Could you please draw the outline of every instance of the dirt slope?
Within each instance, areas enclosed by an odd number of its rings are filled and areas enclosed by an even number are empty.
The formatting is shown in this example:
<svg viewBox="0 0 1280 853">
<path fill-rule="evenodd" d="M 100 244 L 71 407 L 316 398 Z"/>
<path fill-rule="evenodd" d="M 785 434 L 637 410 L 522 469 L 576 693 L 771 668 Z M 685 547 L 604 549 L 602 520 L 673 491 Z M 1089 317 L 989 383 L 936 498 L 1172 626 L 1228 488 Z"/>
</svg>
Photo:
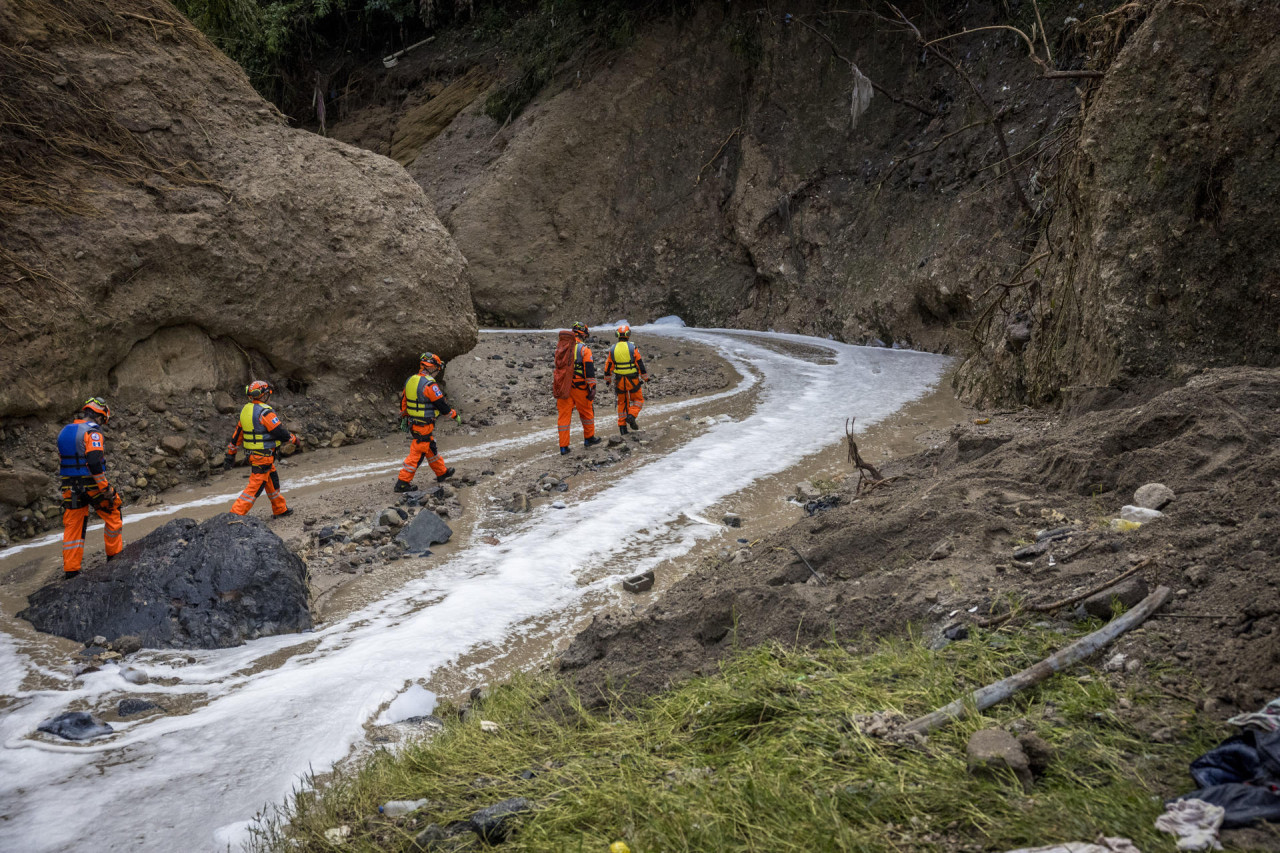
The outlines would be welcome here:
<svg viewBox="0 0 1280 853">
<path fill-rule="evenodd" d="M 1178 591 L 1166 613 L 1126 647 L 1145 665 L 1181 666 L 1180 678 L 1199 681 L 1224 705 L 1252 709 L 1280 693 L 1280 557 L 1274 496 L 1280 477 L 1280 370 L 1234 369 L 1208 372 L 1139 406 L 1061 421 L 1034 414 L 997 418 L 990 426 L 958 428 L 949 443 L 884 471 L 898 480 L 856 500 L 851 477 L 841 489 L 844 504 L 752 545 L 744 561 L 710 560 L 633 619 L 602 618 L 577 637 L 559 664 L 589 690 L 609 685 L 644 692 L 713 668 L 736 645 L 748 647 L 766 640 L 819 644 L 833 637 L 846 641 L 915 629 L 937 639 L 947 626 L 968 624 L 1007 600 L 1056 601 L 1116 576 L 1144 557 L 1153 560 L 1141 574 L 1149 584 L 1164 583 Z M 1160 481 L 1177 493 L 1163 517 L 1125 534 L 1108 525 L 1140 485 Z M 1031 542 L 1037 530 L 1071 525 L 1082 532 L 1034 558 L 1013 560 L 1014 550 Z M 789 548 L 795 546 L 825 580 L 817 582 Z"/>
<path fill-rule="evenodd" d="M 476 327 L 462 257 L 420 189 L 397 164 L 378 155 L 286 126 L 281 116 L 252 90 L 243 73 L 163 0 L 19 0 L 0 8 L 0 68 L 8 81 L 0 100 L 5 117 L 0 158 L 0 342 L 7 352 L 0 371 L 0 415 L 57 413 L 91 393 L 136 400 L 150 394 L 235 388 L 253 371 L 339 399 L 363 380 L 390 377 L 394 362 L 428 348 L 450 357 L 471 347 Z"/>
</svg>

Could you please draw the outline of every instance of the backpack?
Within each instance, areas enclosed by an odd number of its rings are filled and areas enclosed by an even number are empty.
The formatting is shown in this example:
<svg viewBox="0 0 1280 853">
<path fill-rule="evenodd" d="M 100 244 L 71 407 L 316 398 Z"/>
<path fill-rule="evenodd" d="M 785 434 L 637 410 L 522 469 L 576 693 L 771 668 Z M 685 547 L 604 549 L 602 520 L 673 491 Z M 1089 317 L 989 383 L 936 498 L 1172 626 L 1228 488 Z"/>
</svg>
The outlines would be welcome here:
<svg viewBox="0 0 1280 853">
<path fill-rule="evenodd" d="M 553 381 L 553 396 L 558 399 L 570 399 L 574 369 L 574 362 L 577 340 L 572 331 L 562 330 L 559 334 L 554 360 Z"/>
</svg>

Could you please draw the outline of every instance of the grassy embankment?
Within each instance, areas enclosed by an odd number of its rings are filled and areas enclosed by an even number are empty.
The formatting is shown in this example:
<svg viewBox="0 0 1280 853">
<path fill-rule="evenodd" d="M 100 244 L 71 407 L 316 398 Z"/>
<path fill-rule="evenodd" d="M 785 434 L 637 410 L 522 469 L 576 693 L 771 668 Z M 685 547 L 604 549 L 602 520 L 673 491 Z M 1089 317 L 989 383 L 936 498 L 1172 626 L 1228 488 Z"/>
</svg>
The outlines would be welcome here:
<svg viewBox="0 0 1280 853">
<path fill-rule="evenodd" d="M 737 653 L 715 676 L 693 680 L 650 700 L 588 712 L 558 679 L 521 677 L 493 691 L 462 719 L 450 713 L 445 732 L 395 753 L 383 752 L 297 801 L 287 826 L 276 828 L 263 849 L 332 850 L 325 830 L 350 826 L 343 850 L 415 850 L 414 837 L 431 822 L 444 826 L 508 797 L 527 797 L 538 805 L 503 848 L 515 851 L 605 851 L 612 841 L 625 840 L 632 851 L 1005 850 L 1062 841 L 1091 841 L 1099 834 L 1130 837 L 1147 853 L 1174 849 L 1173 841 L 1152 829 L 1163 797 L 1190 789 L 1186 764 L 1226 733 L 1158 686 L 1159 666 L 1121 683 L 1086 666 L 1064 673 L 986 713 L 937 732 L 921 747 L 863 736 L 853 716 L 890 709 L 914 716 L 1038 660 L 1074 638 L 1048 629 L 988 632 L 933 653 L 917 640 L 884 641 L 865 653 L 839 647 L 795 650 L 761 647 Z M 972 731 L 993 726 L 1036 732 L 1056 747 L 1056 756 L 1028 796 L 1014 779 L 975 779 L 966 770 L 965 745 Z M 387 820 L 376 811 L 382 801 L 424 798 L 432 803 L 408 817 Z M 1152 743 L 1140 734 L 1133 722 L 1157 718 L 1176 733 L 1172 743 Z M 471 849 L 477 838 L 469 832 L 434 849 Z M 482 732 L 481 718 L 501 725 L 499 733 Z"/>
</svg>

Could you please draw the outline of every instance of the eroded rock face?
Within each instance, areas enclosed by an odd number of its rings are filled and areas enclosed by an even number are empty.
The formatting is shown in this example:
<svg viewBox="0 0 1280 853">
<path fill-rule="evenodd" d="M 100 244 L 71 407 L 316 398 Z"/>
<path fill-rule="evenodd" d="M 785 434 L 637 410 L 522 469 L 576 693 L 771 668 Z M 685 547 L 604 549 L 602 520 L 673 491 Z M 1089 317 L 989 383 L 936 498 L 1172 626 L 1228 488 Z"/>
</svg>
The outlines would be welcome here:
<svg viewBox="0 0 1280 853">
<path fill-rule="evenodd" d="M 38 630 L 82 642 L 103 638 L 137 637 L 147 648 L 226 648 L 260 637 L 301 631 L 311 628 L 306 566 L 262 520 L 223 513 L 200 524 L 191 519 L 176 519 L 127 546 L 119 556 L 105 565 L 84 570 L 76 579 L 58 581 L 35 592 L 19 616 L 31 622 Z"/>
<path fill-rule="evenodd" d="M 477 331 L 462 257 L 418 185 L 392 160 L 285 125 L 282 117 L 253 91 L 242 71 L 164 2 L 148 5 L 147 17 L 162 16 L 162 25 L 129 14 L 120 0 L 87 0 L 52 16 L 43 0 L 19 0 L 0 8 L 0 40 L 42 60 L 4 76 L 21 82 L 0 94 L 4 106 L 63 137 L 79 134 L 107 153 L 97 157 L 68 157 L 46 137 L 7 128 L 0 140 L 0 176 L 43 194 L 27 205 L 16 192 L 8 194 L 0 220 L 0 280 L 15 286 L 0 289 L 0 341 L 7 353 L 0 367 L 0 415 L 49 412 L 95 394 L 124 395 L 234 386 L 263 368 L 309 385 L 316 393 L 341 396 L 350 384 L 366 378 L 398 376 L 406 355 L 428 349 L 447 358 L 471 348 Z"/>
</svg>

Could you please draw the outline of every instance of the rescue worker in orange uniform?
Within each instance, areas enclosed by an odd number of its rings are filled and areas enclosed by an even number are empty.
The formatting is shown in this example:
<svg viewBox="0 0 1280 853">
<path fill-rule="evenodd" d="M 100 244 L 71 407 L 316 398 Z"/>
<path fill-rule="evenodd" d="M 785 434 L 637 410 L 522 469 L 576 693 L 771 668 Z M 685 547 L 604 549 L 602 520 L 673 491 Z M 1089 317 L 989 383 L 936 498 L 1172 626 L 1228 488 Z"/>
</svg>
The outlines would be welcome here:
<svg viewBox="0 0 1280 853">
<path fill-rule="evenodd" d="M 60 459 L 60 479 L 64 532 L 63 559 L 64 577 L 75 577 L 81 569 L 86 530 L 90 506 L 103 521 L 106 559 L 110 560 L 123 549 L 121 505 L 123 501 L 108 481 L 105 472 L 105 451 L 102 430 L 106 428 L 111 416 L 110 409 L 101 398 L 93 397 L 85 402 L 76 418 L 60 431 L 57 442 Z"/>
<path fill-rule="evenodd" d="M 560 455 L 569 454 L 571 422 L 575 408 L 583 431 L 585 448 L 601 443 L 601 439 L 595 436 L 594 403 L 597 382 L 591 349 L 585 343 L 590 329 L 581 322 L 573 323 L 572 331 L 576 340 L 574 348 L 572 381 L 569 399 L 557 398 L 558 428 Z"/>
<path fill-rule="evenodd" d="M 243 446 L 251 467 L 251 473 L 248 483 L 229 511 L 235 514 L 247 515 L 259 494 L 265 491 L 271 504 L 273 517 L 280 518 L 292 513 L 280 491 L 279 476 L 274 464 L 276 448 L 284 444 L 300 445 L 300 439 L 285 428 L 279 416 L 267 402 L 274 390 L 267 381 L 257 380 L 246 386 L 245 391 L 250 401 L 243 406 L 232 438 L 227 447 L 223 467 L 227 471 L 234 465 L 237 448 Z"/>
<path fill-rule="evenodd" d="M 444 368 L 443 360 L 428 351 L 420 355 L 420 370 L 407 379 L 401 395 L 400 406 L 402 425 L 407 426 L 411 436 L 410 450 L 404 461 L 394 488 L 394 492 L 407 492 L 413 488 L 412 481 L 420 464 L 424 459 L 435 475 L 437 482 L 442 482 L 454 475 L 455 469 L 447 466 L 438 454 L 437 444 L 433 437 L 436 417 L 442 414 L 460 424 L 460 415 L 447 401 L 435 378 Z"/>
<path fill-rule="evenodd" d="M 615 330 L 618 340 L 607 357 L 604 373 L 607 381 L 612 375 L 617 399 L 618 426 L 622 435 L 628 435 L 628 426 L 635 431 L 639 429 L 636 418 L 644 406 L 643 384 L 649 380 L 642 357 L 630 339 L 630 326 L 622 325 Z"/>
</svg>

